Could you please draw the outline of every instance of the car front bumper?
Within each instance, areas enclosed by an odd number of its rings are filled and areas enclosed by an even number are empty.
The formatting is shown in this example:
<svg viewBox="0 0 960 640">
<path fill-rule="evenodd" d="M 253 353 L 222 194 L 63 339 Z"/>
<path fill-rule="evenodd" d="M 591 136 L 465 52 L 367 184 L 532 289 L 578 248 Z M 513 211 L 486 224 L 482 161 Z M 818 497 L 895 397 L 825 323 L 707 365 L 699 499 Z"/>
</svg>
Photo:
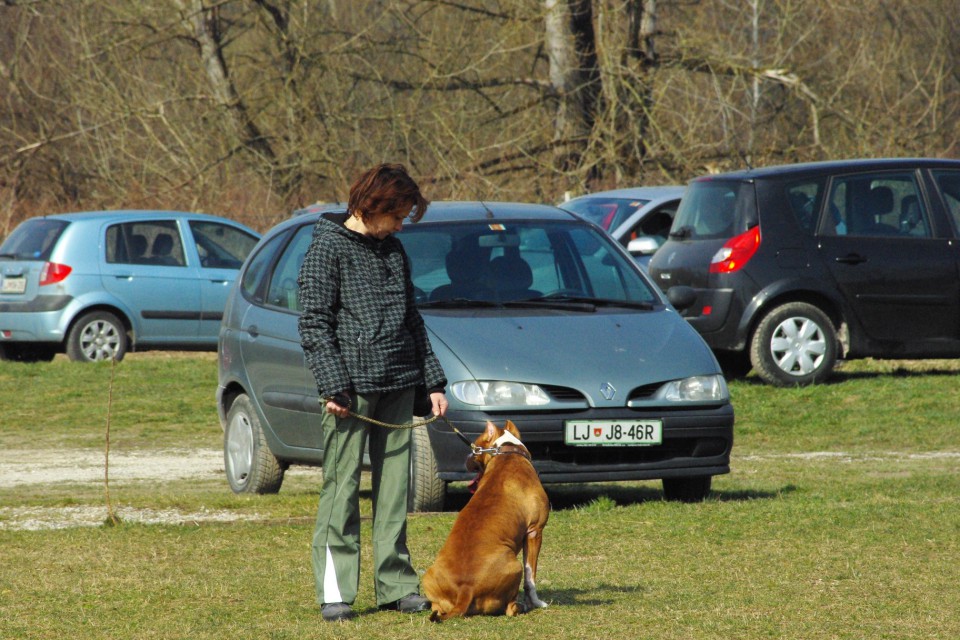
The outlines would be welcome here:
<svg viewBox="0 0 960 640">
<path fill-rule="evenodd" d="M 534 465 L 544 483 L 638 480 L 729 474 L 729 462 L 733 441 L 734 410 L 731 404 L 716 407 L 653 412 L 648 410 L 637 412 L 621 409 L 593 409 L 572 414 L 497 414 L 475 411 L 449 411 L 447 421 L 438 420 L 428 426 L 431 443 L 438 465 L 438 476 L 445 481 L 463 481 L 472 479 L 474 474 L 466 470 L 465 462 L 470 449 L 449 425 L 454 425 L 472 442 L 483 431 L 488 419 L 501 427 L 508 418 L 515 424 L 526 447 L 530 450 Z M 573 420 L 632 420 L 659 419 L 663 421 L 663 444 L 648 446 L 573 446 L 564 444 L 564 421 Z"/>
</svg>

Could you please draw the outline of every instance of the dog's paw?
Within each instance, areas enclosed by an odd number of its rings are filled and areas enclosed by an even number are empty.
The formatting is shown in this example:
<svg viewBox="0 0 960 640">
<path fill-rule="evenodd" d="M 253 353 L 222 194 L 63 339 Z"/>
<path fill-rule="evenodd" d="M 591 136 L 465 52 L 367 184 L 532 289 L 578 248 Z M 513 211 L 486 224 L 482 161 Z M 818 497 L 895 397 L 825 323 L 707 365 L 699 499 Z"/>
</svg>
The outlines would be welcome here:
<svg viewBox="0 0 960 640">
<path fill-rule="evenodd" d="M 545 602 L 539 599 L 535 592 L 531 593 L 525 591 L 523 605 L 525 613 L 537 608 L 548 608 L 549 605 Z"/>
</svg>

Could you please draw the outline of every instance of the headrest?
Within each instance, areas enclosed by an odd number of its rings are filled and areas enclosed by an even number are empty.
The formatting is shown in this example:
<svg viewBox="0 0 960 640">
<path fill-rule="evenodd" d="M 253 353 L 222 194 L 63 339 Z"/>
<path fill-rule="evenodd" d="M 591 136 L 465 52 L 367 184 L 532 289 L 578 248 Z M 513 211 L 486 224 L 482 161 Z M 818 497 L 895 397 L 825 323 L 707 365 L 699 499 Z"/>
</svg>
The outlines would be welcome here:
<svg viewBox="0 0 960 640">
<path fill-rule="evenodd" d="M 505 255 L 493 259 L 490 264 L 491 277 L 499 289 L 522 290 L 530 288 L 533 283 L 533 276 L 532 271 L 528 263 L 518 256 L 509 256 Z"/>
<path fill-rule="evenodd" d="M 893 210 L 894 197 L 891 187 L 879 186 L 872 188 L 869 192 L 870 209 L 869 213 L 873 215 L 882 215 Z"/>
</svg>

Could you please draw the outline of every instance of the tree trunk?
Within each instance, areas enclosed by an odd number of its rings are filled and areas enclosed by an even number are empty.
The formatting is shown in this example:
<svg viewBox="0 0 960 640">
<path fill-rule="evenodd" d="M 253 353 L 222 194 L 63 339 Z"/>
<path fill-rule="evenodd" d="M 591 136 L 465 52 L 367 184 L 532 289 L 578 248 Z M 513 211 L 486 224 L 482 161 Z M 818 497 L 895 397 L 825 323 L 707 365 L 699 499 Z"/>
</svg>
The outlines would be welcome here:
<svg viewBox="0 0 960 640">
<path fill-rule="evenodd" d="M 270 144 L 250 117 L 247 109 L 230 78 L 223 54 L 218 7 L 205 8 L 202 0 L 175 0 L 181 11 L 181 22 L 192 35 L 198 49 L 207 77 L 215 98 L 225 110 L 232 123 L 232 127 L 238 139 L 239 145 L 272 164 L 276 156 Z"/>
<path fill-rule="evenodd" d="M 549 61 L 549 75 L 552 88 L 557 100 L 554 130 L 554 140 L 556 144 L 556 167 L 564 171 L 570 171 L 579 167 L 581 154 L 586 147 L 595 122 L 600 85 L 591 0 L 545 0 L 545 45 Z"/>
</svg>

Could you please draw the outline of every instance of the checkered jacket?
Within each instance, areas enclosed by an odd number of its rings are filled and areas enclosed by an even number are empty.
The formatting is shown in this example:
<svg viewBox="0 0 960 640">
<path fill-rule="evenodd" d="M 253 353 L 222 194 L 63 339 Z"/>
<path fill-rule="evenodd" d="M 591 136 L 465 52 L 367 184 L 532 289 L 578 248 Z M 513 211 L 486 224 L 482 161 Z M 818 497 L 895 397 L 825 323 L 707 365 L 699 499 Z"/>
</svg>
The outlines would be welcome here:
<svg viewBox="0 0 960 640">
<path fill-rule="evenodd" d="M 320 398 L 327 398 L 344 391 L 363 393 L 394 391 L 423 384 L 430 390 L 442 390 L 446 384 L 444 373 L 432 350 L 422 318 L 415 306 L 408 259 L 400 241 L 391 236 L 381 241 L 352 231 L 343 226 L 347 214 L 324 214 L 318 220 L 298 277 L 301 312 L 299 331 L 306 360 L 316 380 Z"/>
</svg>

